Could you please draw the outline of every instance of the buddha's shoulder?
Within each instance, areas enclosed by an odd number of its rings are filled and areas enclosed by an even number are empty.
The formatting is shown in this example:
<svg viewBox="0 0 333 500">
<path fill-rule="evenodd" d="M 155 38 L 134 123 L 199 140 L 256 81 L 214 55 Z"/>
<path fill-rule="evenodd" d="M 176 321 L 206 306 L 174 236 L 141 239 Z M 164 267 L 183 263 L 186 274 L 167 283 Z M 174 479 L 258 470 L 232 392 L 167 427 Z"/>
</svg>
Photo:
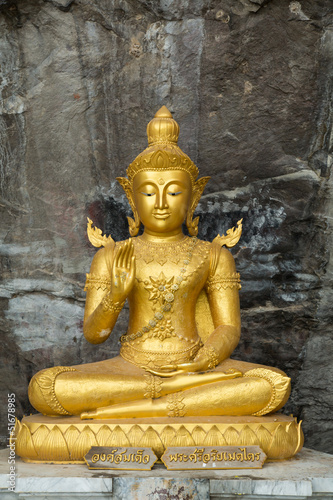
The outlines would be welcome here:
<svg viewBox="0 0 333 500">
<path fill-rule="evenodd" d="M 225 247 L 220 245 L 213 241 L 213 242 L 197 239 L 197 243 L 196 245 L 199 253 L 207 255 L 210 259 L 210 272 L 213 273 L 217 272 L 222 274 L 223 273 L 231 273 L 235 271 L 235 262 L 233 257 L 230 251 Z"/>
<path fill-rule="evenodd" d="M 91 267 L 91 272 L 95 271 L 99 272 L 108 271 L 112 265 L 113 258 L 117 245 L 121 242 L 117 242 L 112 241 L 108 243 L 104 246 L 98 250 L 94 256 Z"/>
<path fill-rule="evenodd" d="M 217 244 L 216 241 L 210 242 L 200 240 L 200 244 L 207 250 L 209 250 L 210 258 L 210 271 L 212 275 L 216 273 L 221 274 L 229 274 L 235 272 L 235 263 L 234 258 L 230 251 L 224 246 Z"/>
<path fill-rule="evenodd" d="M 222 260 L 225 259 L 229 259 L 233 260 L 233 258 L 231 252 L 225 247 L 218 244 L 214 241 L 210 242 L 211 241 L 201 240 L 197 238 L 196 240 L 198 249 L 199 248 L 201 248 L 206 250 L 210 250 L 211 253 L 214 253 L 218 255 Z"/>
</svg>

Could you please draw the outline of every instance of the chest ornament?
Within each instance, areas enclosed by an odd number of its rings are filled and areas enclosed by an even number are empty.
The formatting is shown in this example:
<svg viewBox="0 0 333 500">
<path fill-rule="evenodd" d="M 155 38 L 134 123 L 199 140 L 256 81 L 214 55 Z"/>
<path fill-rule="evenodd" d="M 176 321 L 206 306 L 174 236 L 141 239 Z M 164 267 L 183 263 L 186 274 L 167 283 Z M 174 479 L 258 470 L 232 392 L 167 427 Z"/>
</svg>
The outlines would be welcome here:
<svg viewBox="0 0 333 500">
<path fill-rule="evenodd" d="M 120 339 L 122 343 L 133 341 L 141 337 L 146 333 L 150 332 L 149 337 L 156 337 L 162 340 L 175 335 L 170 319 L 165 320 L 165 313 L 171 311 L 172 305 L 175 295 L 179 288 L 180 283 L 186 279 L 186 275 L 187 267 L 190 263 L 197 241 L 196 237 L 188 238 L 189 243 L 186 254 L 182 261 L 180 271 L 178 276 L 173 276 L 167 279 L 162 272 L 157 278 L 150 277 L 150 283 L 145 281 L 145 288 L 150 294 L 149 299 L 156 304 L 159 302 L 160 306 L 159 310 L 155 313 L 152 319 L 136 333 L 123 335 Z M 178 257 L 180 261 L 181 256 Z"/>
</svg>

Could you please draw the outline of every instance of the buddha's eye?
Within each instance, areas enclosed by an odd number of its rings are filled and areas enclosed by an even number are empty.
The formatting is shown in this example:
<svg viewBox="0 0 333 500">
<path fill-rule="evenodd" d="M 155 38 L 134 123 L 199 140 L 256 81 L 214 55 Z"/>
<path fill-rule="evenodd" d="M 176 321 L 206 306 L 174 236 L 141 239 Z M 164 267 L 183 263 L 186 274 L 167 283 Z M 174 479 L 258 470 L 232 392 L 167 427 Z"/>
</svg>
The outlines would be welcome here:
<svg viewBox="0 0 333 500">
<path fill-rule="evenodd" d="M 168 195 L 175 196 L 176 196 L 182 193 L 181 191 L 177 192 L 168 192 Z"/>
<path fill-rule="evenodd" d="M 141 192 L 141 194 L 143 194 L 145 196 L 150 196 L 148 197 L 153 196 L 156 194 L 154 193 L 149 193 Z"/>
</svg>

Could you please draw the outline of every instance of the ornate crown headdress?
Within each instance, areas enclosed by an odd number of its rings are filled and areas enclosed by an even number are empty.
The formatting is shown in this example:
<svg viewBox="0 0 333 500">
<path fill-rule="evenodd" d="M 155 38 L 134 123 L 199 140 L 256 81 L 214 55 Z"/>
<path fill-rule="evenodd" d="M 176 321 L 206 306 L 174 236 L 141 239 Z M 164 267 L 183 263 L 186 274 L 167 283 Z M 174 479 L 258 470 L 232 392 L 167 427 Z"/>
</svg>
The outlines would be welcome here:
<svg viewBox="0 0 333 500">
<path fill-rule="evenodd" d="M 141 153 L 136 158 L 129 166 L 127 170 L 127 174 L 128 178 L 118 177 L 117 179 L 124 189 L 132 209 L 135 219 L 128 217 L 130 234 L 134 236 L 139 232 L 140 222 L 134 202 L 133 191 L 133 181 L 135 176 L 138 172 L 145 171 L 180 170 L 186 171 L 189 175 L 192 183 L 192 199 L 187 216 L 186 223 L 190 234 L 195 236 L 198 232 L 198 224 L 199 218 L 192 220 L 194 211 L 198 203 L 204 188 L 210 177 L 203 177 L 196 181 L 199 172 L 197 167 L 187 155 L 181 150 L 177 144 L 179 133 L 179 126 L 166 106 L 162 106 L 151 121 L 147 124 L 148 147 Z"/>
<path fill-rule="evenodd" d="M 141 153 L 137 157 L 129 166 L 127 170 L 127 176 L 131 183 L 138 172 L 149 170 L 161 171 L 166 170 L 184 170 L 189 173 L 193 186 L 199 173 L 198 169 L 192 161 L 177 145 L 179 133 L 179 124 L 173 119 L 169 110 L 164 105 L 155 115 L 153 119 L 147 124 L 148 147 Z"/>
</svg>

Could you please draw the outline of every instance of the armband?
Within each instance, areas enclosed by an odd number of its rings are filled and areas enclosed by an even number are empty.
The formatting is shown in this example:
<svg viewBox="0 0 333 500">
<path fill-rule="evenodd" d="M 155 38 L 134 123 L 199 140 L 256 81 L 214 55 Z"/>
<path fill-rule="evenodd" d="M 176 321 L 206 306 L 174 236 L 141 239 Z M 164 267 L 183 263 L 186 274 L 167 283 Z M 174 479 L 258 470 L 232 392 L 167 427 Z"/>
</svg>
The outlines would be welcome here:
<svg viewBox="0 0 333 500">
<path fill-rule="evenodd" d="M 216 367 L 219 363 L 219 360 L 218 355 L 214 347 L 204 345 L 200 350 L 197 356 L 198 358 L 198 356 L 203 354 L 209 360 L 208 369 L 212 369 Z"/>
<path fill-rule="evenodd" d="M 240 280 L 240 273 L 234 273 L 228 276 L 224 275 L 214 275 L 206 281 L 206 290 L 208 294 L 216 290 L 220 291 L 222 289 L 226 290 L 227 288 L 231 288 L 241 289 Z"/>
<path fill-rule="evenodd" d="M 84 291 L 87 291 L 93 289 L 100 290 L 98 289 L 106 290 L 110 290 L 111 286 L 111 279 L 107 276 L 100 276 L 89 273 L 87 274 L 86 275 L 86 281 Z"/>
<path fill-rule="evenodd" d="M 110 293 L 107 293 L 104 297 L 101 302 L 103 309 L 104 312 L 108 312 L 119 313 L 122 309 L 124 305 L 124 302 L 114 302 L 111 297 Z"/>
</svg>

